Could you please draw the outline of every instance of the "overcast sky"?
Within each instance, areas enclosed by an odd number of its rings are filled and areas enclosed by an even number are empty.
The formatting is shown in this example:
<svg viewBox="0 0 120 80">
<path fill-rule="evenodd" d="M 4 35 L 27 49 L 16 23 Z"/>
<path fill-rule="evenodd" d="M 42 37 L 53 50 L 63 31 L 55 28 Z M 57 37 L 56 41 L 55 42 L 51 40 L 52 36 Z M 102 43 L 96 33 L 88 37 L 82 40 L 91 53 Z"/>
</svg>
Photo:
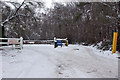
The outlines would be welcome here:
<svg viewBox="0 0 120 80">
<path fill-rule="evenodd" d="M 104 2 L 117 2 L 118 0 L 28 0 L 28 1 L 40 1 L 40 2 L 45 2 L 46 3 L 46 7 L 50 8 L 52 5 L 53 2 L 101 2 L 101 1 L 104 1 Z M 0 1 L 13 1 L 13 2 L 19 2 L 19 3 L 22 3 L 24 0 L 0 0 Z M 27 1 L 27 0 L 26 1 Z"/>
<path fill-rule="evenodd" d="M 33 1 L 37 1 L 50 2 L 50 3 L 53 2 L 73 2 L 77 1 L 82 2 L 99 2 L 103 1 L 108 2 L 115 2 L 120 1 L 120 0 L 32 0 Z M 1 1 L 13 1 L 22 2 L 24 0 L 0 0 Z M 30 1 L 32 1 L 30 0 L 28 0 Z"/>
</svg>

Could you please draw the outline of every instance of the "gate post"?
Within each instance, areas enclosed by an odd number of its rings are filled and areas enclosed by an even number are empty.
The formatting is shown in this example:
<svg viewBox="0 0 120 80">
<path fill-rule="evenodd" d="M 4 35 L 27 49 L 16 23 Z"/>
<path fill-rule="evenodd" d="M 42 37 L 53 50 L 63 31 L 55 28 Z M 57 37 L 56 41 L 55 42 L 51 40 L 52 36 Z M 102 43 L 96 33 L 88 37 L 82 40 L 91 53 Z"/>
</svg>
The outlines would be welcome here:
<svg viewBox="0 0 120 80">
<path fill-rule="evenodd" d="M 20 37 L 20 49 L 23 49 L 23 39 L 24 38 Z"/>
</svg>

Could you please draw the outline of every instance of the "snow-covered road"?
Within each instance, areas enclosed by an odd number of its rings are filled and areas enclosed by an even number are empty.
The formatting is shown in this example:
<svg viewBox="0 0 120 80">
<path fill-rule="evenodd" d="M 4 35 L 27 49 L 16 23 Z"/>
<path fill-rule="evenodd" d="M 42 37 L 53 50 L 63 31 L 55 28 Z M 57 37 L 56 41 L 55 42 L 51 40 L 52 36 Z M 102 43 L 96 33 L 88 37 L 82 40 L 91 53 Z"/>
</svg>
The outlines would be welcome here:
<svg viewBox="0 0 120 80">
<path fill-rule="evenodd" d="M 97 50 L 91 47 L 87 47 L 80 45 L 71 45 L 68 47 L 63 47 L 53 48 L 53 45 L 24 45 L 24 49 L 22 51 L 20 50 L 16 50 L 6 49 L 2 52 L 3 64 L 3 77 L 6 78 L 117 78 L 118 76 L 118 60 L 116 57 L 116 55 L 108 54 L 111 52 L 103 53 L 105 52 L 100 52 Z"/>
</svg>

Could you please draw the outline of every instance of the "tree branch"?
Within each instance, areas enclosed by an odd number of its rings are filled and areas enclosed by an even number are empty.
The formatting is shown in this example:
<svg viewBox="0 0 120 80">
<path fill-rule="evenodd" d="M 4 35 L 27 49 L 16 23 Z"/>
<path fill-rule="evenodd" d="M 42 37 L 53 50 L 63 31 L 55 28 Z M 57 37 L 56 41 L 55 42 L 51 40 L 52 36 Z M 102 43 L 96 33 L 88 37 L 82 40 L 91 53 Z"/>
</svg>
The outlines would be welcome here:
<svg viewBox="0 0 120 80">
<path fill-rule="evenodd" d="M 1 22 L 1 26 L 4 26 L 7 22 L 11 20 L 15 17 L 16 17 L 17 13 L 24 4 L 25 2 L 25 0 L 24 0 L 21 5 L 17 8 L 15 12 L 12 16 L 7 18 L 5 21 Z"/>
</svg>

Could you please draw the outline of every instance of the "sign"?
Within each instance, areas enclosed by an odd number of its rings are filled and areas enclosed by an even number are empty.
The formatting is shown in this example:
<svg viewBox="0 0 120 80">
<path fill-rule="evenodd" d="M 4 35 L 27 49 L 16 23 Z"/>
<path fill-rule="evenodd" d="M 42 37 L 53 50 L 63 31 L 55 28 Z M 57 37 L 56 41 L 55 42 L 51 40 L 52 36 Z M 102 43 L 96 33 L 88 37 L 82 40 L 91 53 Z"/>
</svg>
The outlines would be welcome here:
<svg viewBox="0 0 120 80">
<path fill-rule="evenodd" d="M 18 44 L 18 40 L 16 39 L 8 39 L 8 43 L 11 44 Z"/>
</svg>

